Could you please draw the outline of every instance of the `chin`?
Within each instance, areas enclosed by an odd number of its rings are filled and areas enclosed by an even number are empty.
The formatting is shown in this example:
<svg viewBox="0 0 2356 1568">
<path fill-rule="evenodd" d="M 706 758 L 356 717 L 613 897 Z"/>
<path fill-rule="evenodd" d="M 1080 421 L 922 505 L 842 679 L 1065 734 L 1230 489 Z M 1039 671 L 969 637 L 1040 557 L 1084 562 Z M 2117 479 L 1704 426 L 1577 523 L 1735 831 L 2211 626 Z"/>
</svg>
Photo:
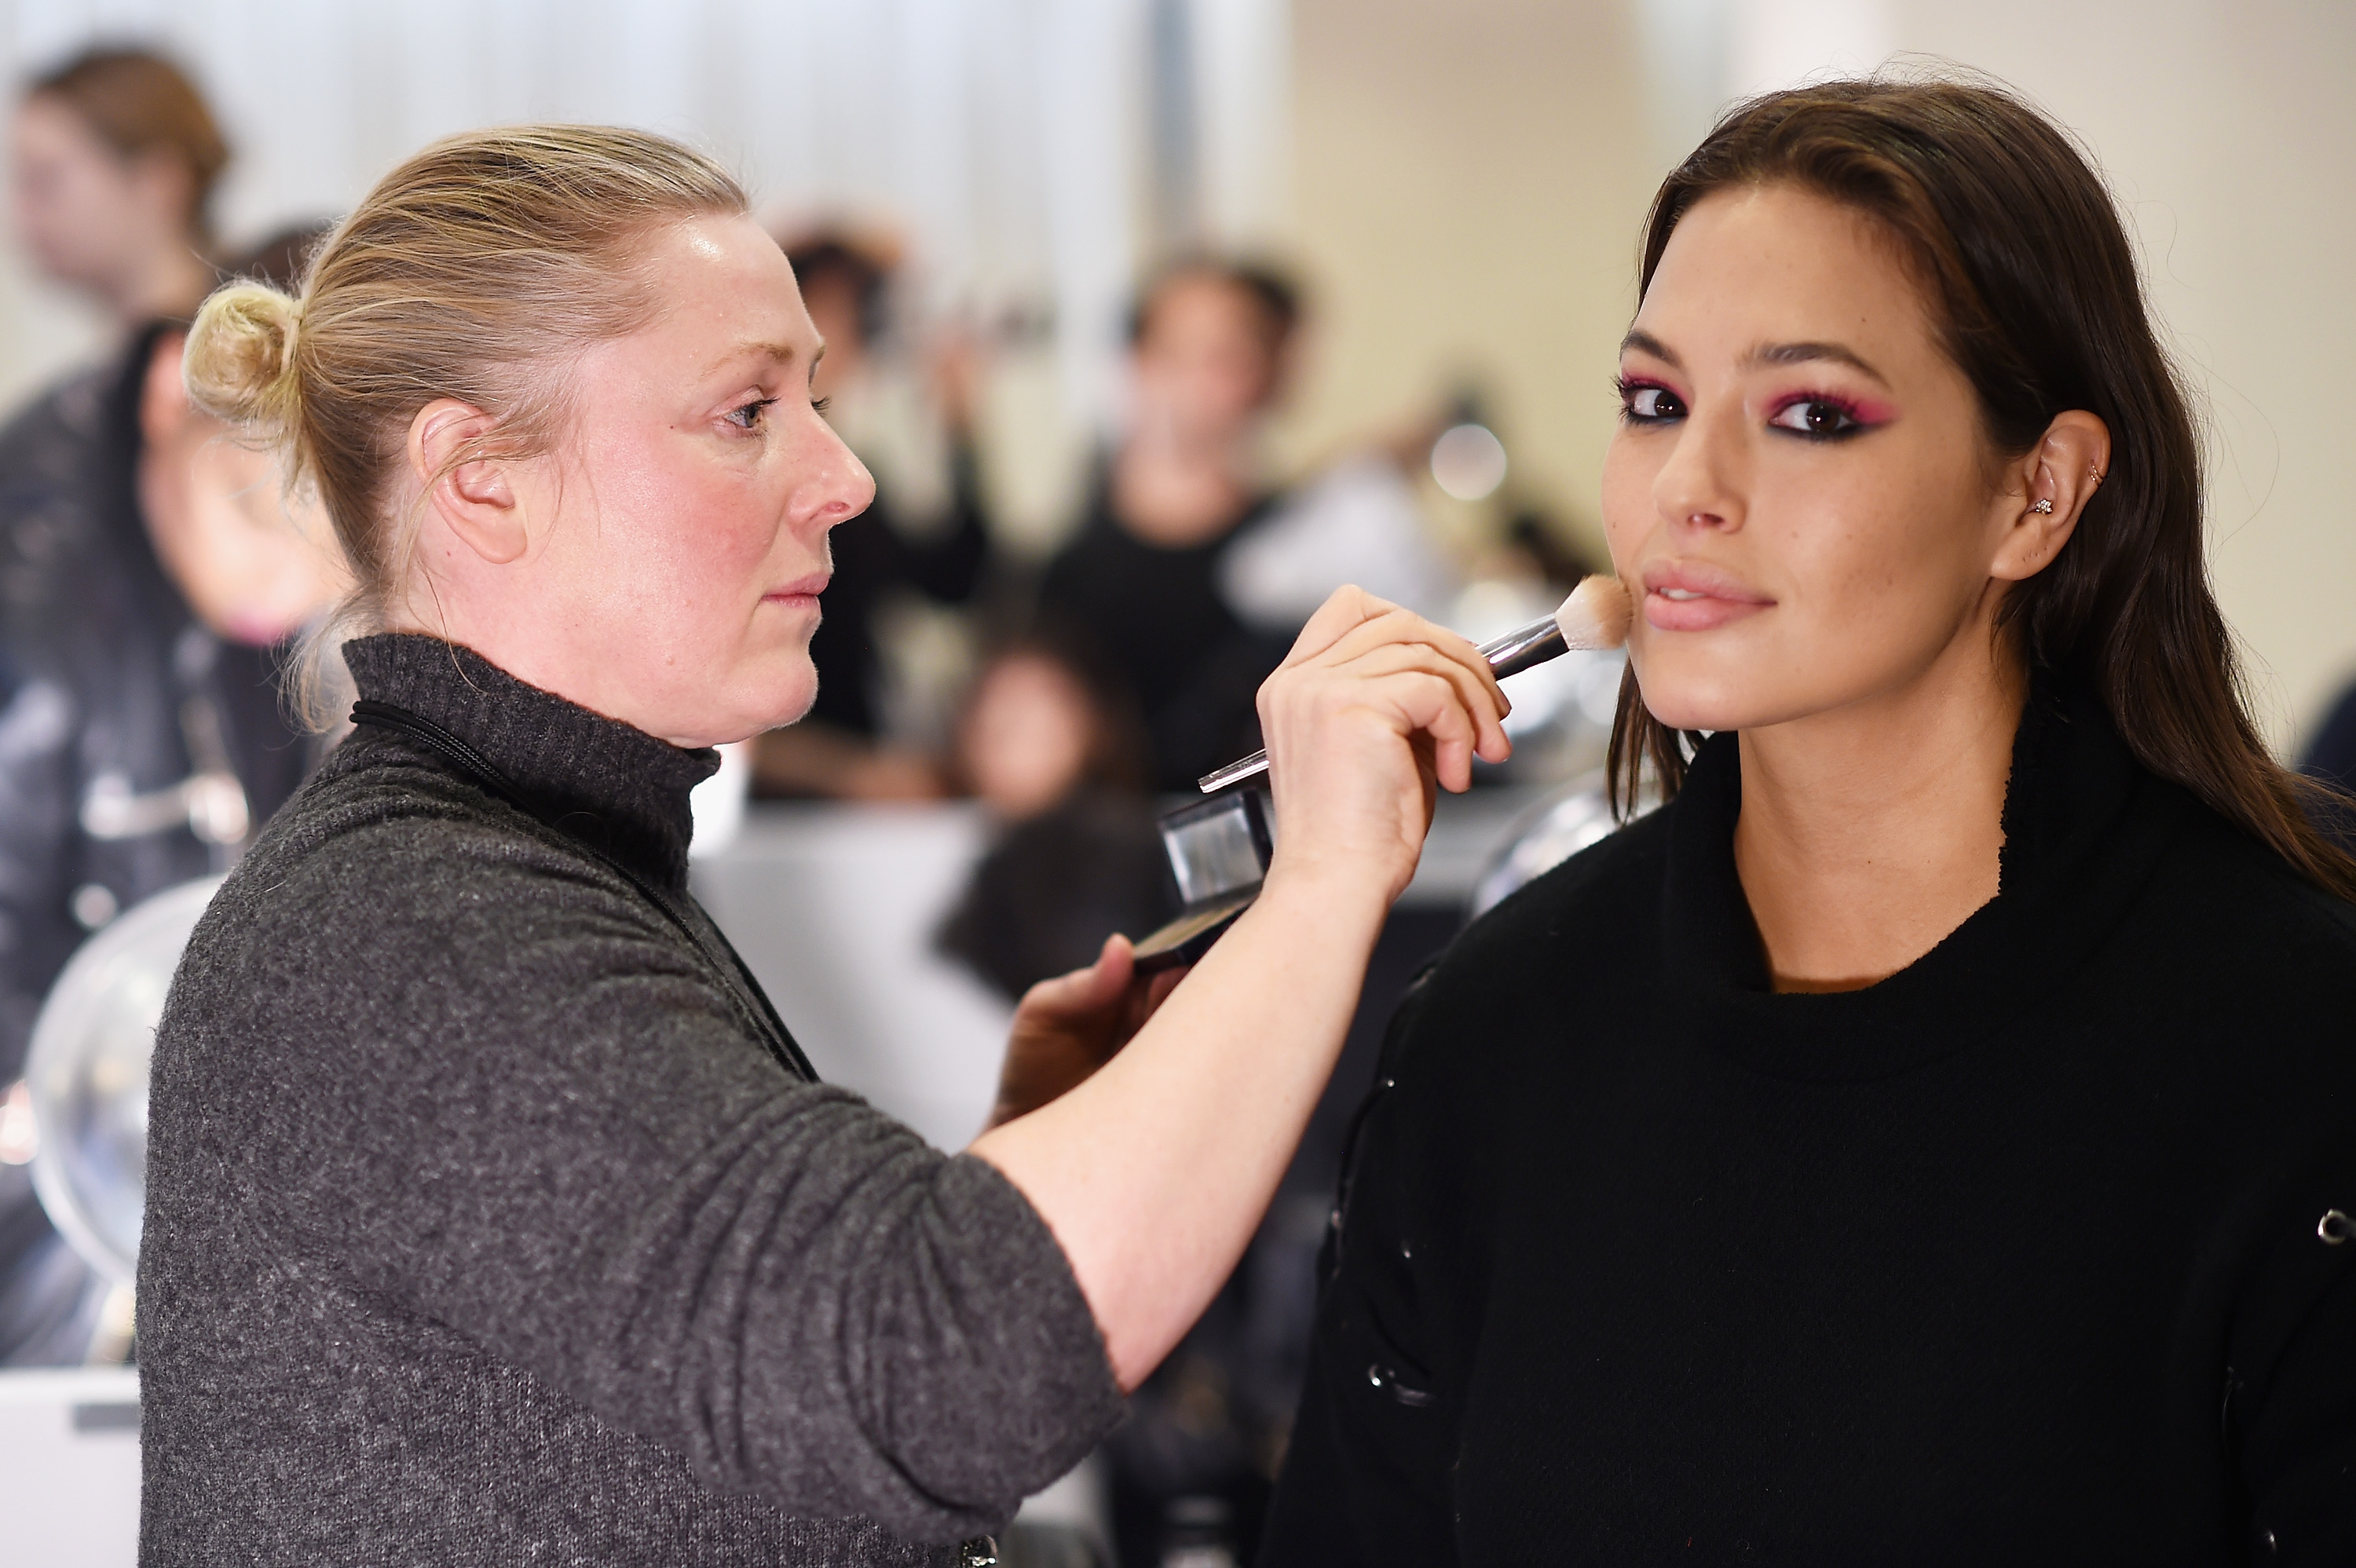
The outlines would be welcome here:
<svg viewBox="0 0 2356 1568">
<path fill-rule="evenodd" d="M 1638 667 L 1638 687 L 1647 710 L 1660 722 L 1677 731 L 1719 731 L 1742 729 L 1758 723 L 1758 694 L 1749 688 L 1752 683 L 1718 672 L 1665 667 L 1656 660 Z"/>
</svg>

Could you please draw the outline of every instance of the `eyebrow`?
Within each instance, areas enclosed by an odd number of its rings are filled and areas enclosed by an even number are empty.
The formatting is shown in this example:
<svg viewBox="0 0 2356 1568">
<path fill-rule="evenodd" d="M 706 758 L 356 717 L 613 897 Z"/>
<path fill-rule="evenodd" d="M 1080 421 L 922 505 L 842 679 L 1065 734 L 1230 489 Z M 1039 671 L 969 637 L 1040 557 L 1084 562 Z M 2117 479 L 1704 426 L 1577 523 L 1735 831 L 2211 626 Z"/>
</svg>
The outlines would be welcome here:
<svg viewBox="0 0 2356 1568">
<path fill-rule="evenodd" d="M 1679 369 L 1684 368 L 1680 359 L 1665 343 L 1642 329 L 1632 329 L 1623 336 L 1619 350 L 1623 354 L 1632 349 L 1644 353 Z"/>
<path fill-rule="evenodd" d="M 1841 344 L 1810 341 L 1757 346 L 1744 357 L 1743 365 L 1746 368 L 1826 361 L 1847 365 L 1887 387 L 1888 380 L 1869 361 Z M 1659 359 L 1676 368 L 1684 369 L 1681 360 L 1668 346 L 1649 333 L 1634 328 L 1624 336 L 1620 347 L 1622 353 L 1633 349 Z"/>
<path fill-rule="evenodd" d="M 1746 367 L 1778 366 L 1820 361 L 1826 361 L 1847 365 L 1887 387 L 1888 381 L 1874 366 L 1857 353 L 1838 344 L 1826 342 L 1796 342 L 1758 346 L 1745 358 Z"/>
<path fill-rule="evenodd" d="M 734 345 L 712 362 L 712 369 L 746 358 L 764 358 L 784 365 L 791 365 L 800 357 L 794 345 L 779 341 L 749 341 Z M 812 363 L 823 356 L 824 347 L 822 341 L 811 357 Z"/>
</svg>

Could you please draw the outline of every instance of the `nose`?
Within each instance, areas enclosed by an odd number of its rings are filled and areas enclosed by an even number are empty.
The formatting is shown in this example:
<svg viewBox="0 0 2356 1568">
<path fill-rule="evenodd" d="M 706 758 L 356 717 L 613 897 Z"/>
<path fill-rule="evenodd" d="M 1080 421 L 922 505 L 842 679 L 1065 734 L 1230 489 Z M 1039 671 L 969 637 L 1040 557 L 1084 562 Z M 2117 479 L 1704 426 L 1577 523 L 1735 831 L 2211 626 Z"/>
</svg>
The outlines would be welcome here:
<svg viewBox="0 0 2356 1568">
<path fill-rule="evenodd" d="M 788 521 L 798 532 L 822 532 L 862 514 L 874 500 L 875 485 L 871 474 L 829 423 L 813 412 L 809 417 L 812 429 L 801 456 L 788 504 Z"/>
<path fill-rule="evenodd" d="M 1740 409 L 1715 419 L 1697 410 L 1679 427 L 1670 454 L 1655 479 L 1654 497 L 1660 517 L 1673 526 L 1728 531 L 1740 528 L 1745 510 L 1740 478 L 1743 466 Z"/>
</svg>

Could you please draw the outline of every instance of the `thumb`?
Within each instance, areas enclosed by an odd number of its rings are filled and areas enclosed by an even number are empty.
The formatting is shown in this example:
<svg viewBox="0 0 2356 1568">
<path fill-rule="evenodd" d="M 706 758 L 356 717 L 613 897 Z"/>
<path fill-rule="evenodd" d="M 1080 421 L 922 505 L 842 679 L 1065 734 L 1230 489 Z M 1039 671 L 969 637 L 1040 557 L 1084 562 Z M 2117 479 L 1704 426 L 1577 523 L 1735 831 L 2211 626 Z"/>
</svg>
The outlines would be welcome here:
<svg viewBox="0 0 2356 1568">
<path fill-rule="evenodd" d="M 1096 961 L 1087 968 L 1076 970 L 1036 983 L 1023 997 L 1020 1011 L 1055 1015 L 1072 1015 L 1104 1009 L 1124 995 L 1134 971 L 1133 951 L 1127 938 L 1117 934 L 1108 938 Z"/>
</svg>

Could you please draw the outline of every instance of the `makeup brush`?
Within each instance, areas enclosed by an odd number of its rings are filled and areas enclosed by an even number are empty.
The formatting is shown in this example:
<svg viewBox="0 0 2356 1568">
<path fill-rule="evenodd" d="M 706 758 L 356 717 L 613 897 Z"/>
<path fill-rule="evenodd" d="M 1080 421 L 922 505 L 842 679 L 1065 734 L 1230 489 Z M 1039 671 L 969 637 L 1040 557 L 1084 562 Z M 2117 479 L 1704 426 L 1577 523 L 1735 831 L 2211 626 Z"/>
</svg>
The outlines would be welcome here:
<svg viewBox="0 0 2356 1568">
<path fill-rule="evenodd" d="M 1626 639 L 1633 607 L 1625 587 L 1616 579 L 1600 574 L 1584 577 L 1552 615 L 1522 626 L 1482 645 L 1478 650 L 1500 680 L 1577 649 L 1598 650 L 1620 646 Z M 1209 794 L 1267 771 L 1269 757 L 1264 749 L 1202 777 L 1198 782 L 1202 793 Z"/>
</svg>

